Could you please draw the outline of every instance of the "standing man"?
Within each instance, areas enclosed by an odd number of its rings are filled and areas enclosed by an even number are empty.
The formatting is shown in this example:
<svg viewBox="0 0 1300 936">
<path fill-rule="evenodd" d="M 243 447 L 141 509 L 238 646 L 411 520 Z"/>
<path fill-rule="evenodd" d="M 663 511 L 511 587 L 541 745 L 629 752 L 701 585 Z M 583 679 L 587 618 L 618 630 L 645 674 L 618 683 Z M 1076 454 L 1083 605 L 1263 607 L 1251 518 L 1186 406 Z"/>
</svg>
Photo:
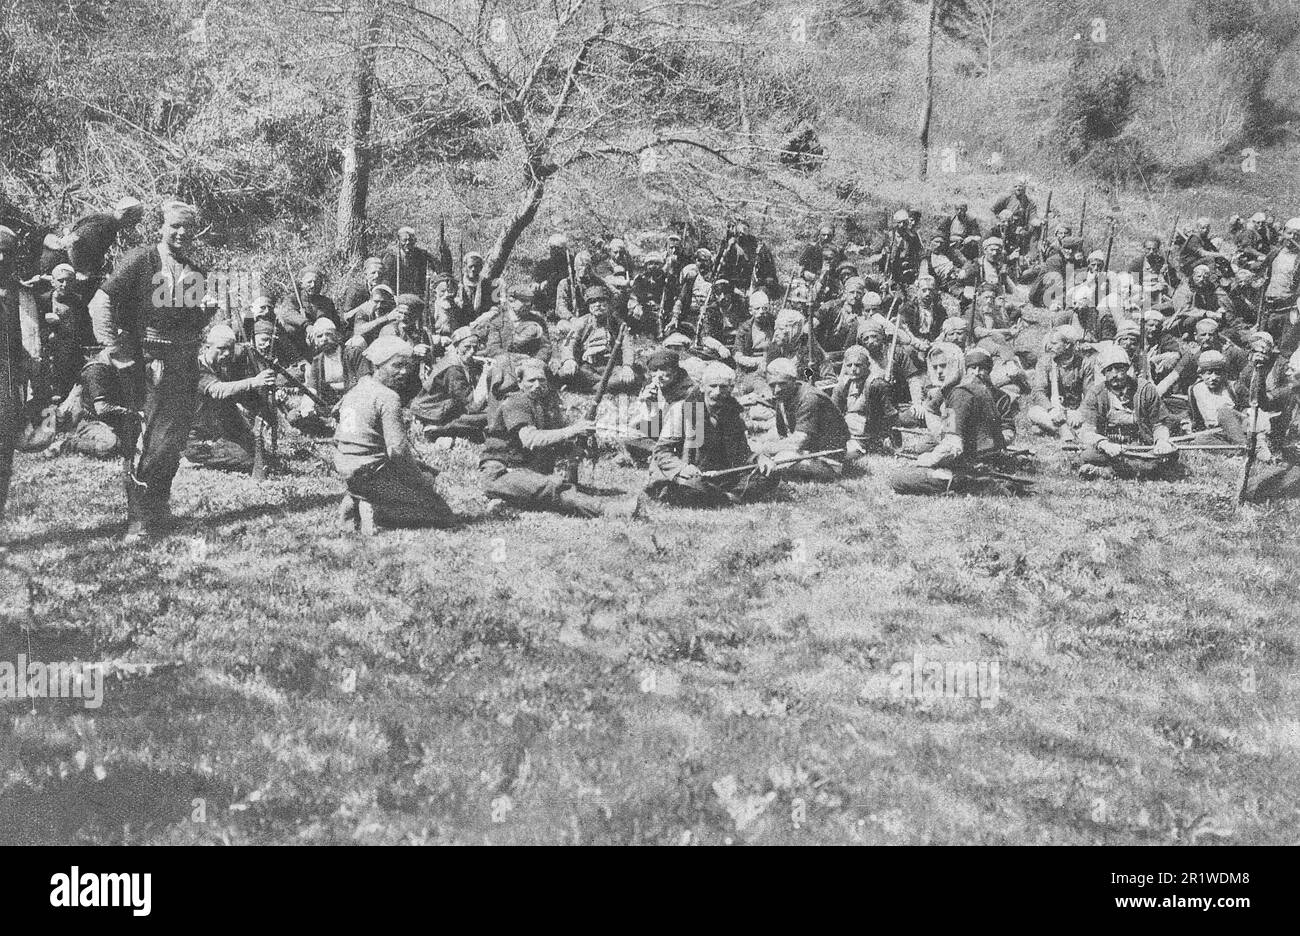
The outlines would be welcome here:
<svg viewBox="0 0 1300 936">
<path fill-rule="evenodd" d="M 128 524 L 126 542 L 131 543 L 164 530 L 170 519 L 170 491 L 182 451 L 188 439 L 196 407 L 198 372 L 198 351 L 209 316 L 204 305 L 204 272 L 188 256 L 199 221 L 196 207 L 173 200 L 163 205 L 159 244 L 132 251 L 94 295 L 90 308 L 96 338 L 109 353 L 110 359 L 134 389 L 133 404 L 142 411 L 141 438 L 124 446 L 132 455 L 125 466 Z"/>
<path fill-rule="evenodd" d="M 396 294 L 413 294 L 423 298 L 426 293 L 429 274 L 436 270 L 436 261 L 427 251 L 417 245 L 416 233 L 412 227 L 404 226 L 398 229 L 395 243 L 386 249 L 381 258 L 382 262 L 381 281 L 390 286 Z"/>
</svg>

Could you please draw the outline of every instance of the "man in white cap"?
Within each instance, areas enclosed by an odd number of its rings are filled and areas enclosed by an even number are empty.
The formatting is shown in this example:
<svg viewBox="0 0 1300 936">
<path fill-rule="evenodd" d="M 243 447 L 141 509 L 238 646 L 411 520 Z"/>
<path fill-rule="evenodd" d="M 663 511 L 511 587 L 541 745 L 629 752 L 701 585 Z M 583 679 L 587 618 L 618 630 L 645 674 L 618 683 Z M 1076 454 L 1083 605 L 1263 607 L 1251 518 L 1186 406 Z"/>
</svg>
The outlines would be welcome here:
<svg viewBox="0 0 1300 936">
<path fill-rule="evenodd" d="M 396 295 L 413 294 L 424 299 L 429 277 L 436 269 L 436 261 L 427 251 L 418 245 L 416 231 L 407 225 L 397 229 L 395 242 L 387 248 L 381 256 L 382 264 L 381 280 L 392 289 Z"/>
<path fill-rule="evenodd" d="M 1079 473 L 1086 478 L 1126 478 L 1147 479 L 1168 475 L 1177 460 L 1177 449 L 1170 440 L 1169 413 L 1155 385 L 1134 375 L 1128 354 L 1116 344 L 1106 344 L 1098 351 L 1095 366 L 1102 379 L 1092 384 L 1085 395 L 1082 406 L 1082 421 L 1078 433 L 1079 442 L 1084 446 Z M 1126 453 L 1126 446 L 1151 446 L 1149 457 Z"/>
<path fill-rule="evenodd" d="M 650 456 L 648 494 L 668 503 L 696 507 L 713 507 L 748 501 L 768 493 L 777 485 L 773 461 L 766 456 L 755 455 L 749 444 L 742 411 L 733 394 L 736 376 L 733 370 L 720 362 L 712 362 L 705 367 L 701 387 L 668 407 L 658 439 Z M 750 466 L 753 470 L 736 472 L 719 477 L 706 477 L 706 473 Z"/>
<path fill-rule="evenodd" d="M 534 358 L 518 362 L 515 375 L 519 389 L 507 397 L 490 417 L 480 463 L 480 481 L 485 494 L 520 509 L 557 512 L 586 517 L 608 516 L 631 520 L 640 515 L 639 501 L 592 496 L 565 482 L 556 469 L 559 462 L 576 456 L 575 441 L 596 429 L 594 421 L 580 419 L 570 423 L 564 415 L 562 403 L 551 388 L 545 366 Z"/>
<path fill-rule="evenodd" d="M 46 353 L 49 369 L 49 392 L 53 398 L 65 399 L 77 381 L 88 356 L 96 350 L 93 329 L 88 309 L 79 289 L 74 268 L 69 264 L 57 264 L 50 273 L 51 287 L 49 292 L 36 295 L 37 308 L 42 312 L 42 348 Z"/>
<path fill-rule="evenodd" d="M 788 358 L 777 358 L 767 362 L 766 381 L 772 395 L 772 404 L 775 411 L 775 427 L 760 442 L 760 452 L 772 455 L 777 467 L 789 476 L 817 480 L 831 480 L 842 476 L 845 469 L 845 451 L 851 434 L 844 417 L 830 396 L 798 378 L 796 362 Z M 788 464 L 792 459 L 815 452 L 833 452 L 821 457 Z"/>
<path fill-rule="evenodd" d="M 662 252 L 649 252 L 642 258 L 642 270 L 637 273 L 629 286 L 628 319 L 630 324 L 634 325 L 639 333 L 655 339 L 661 337 L 664 321 L 664 303 L 668 282 Z"/>
<path fill-rule="evenodd" d="M 1226 290 L 1221 287 L 1218 275 L 1209 264 L 1196 264 L 1188 277 L 1175 291 L 1171 303 L 1176 321 L 1172 324 L 1174 333 L 1189 335 L 1197 320 L 1206 313 L 1216 313 L 1221 317 L 1226 316 L 1233 303 Z"/>
<path fill-rule="evenodd" d="M 193 262 L 189 254 L 198 226 L 198 212 L 193 206 L 173 201 L 163 205 L 159 244 L 130 252 L 99 288 L 89 306 L 96 336 L 132 390 L 132 408 L 144 412 L 138 449 L 134 439 L 125 440 L 127 450 L 138 454 L 126 464 L 128 543 L 162 531 L 170 520 L 170 491 L 182 451 L 188 440 L 197 402 L 198 351 L 211 316 L 203 301 L 206 292 L 204 271 Z"/>
<path fill-rule="evenodd" d="M 444 356 L 434 365 L 410 405 L 412 416 L 422 424 L 426 439 L 463 437 L 481 443 L 487 422 L 487 395 L 476 396 L 475 391 L 483 372 L 483 361 L 478 357 L 480 338 L 470 327 L 461 327 L 451 335 L 451 345 Z"/>
<path fill-rule="evenodd" d="M 884 279 L 892 285 L 908 286 L 915 282 L 924 249 L 919 237 L 913 227 L 910 214 L 906 209 L 899 209 L 892 216 L 890 229 L 879 251 L 869 259 L 879 265 Z"/>
<path fill-rule="evenodd" d="M 1082 423 L 1082 401 L 1088 389 L 1097 379 L 1091 360 L 1082 353 L 1079 346 L 1086 336 L 1073 324 L 1052 328 L 1044 342 L 1044 353 L 1039 356 L 1031 381 L 1032 393 L 1026 414 L 1032 427 L 1038 432 L 1067 441 L 1073 440 Z"/>
<path fill-rule="evenodd" d="M 980 256 L 966 264 L 960 276 L 967 299 L 973 299 L 976 288 L 984 284 L 994 284 L 1002 294 L 1012 294 L 1015 290 L 1015 284 L 1010 274 L 1005 252 L 1005 245 L 1003 239 L 998 237 L 989 237 L 982 240 Z"/>
<path fill-rule="evenodd" d="M 773 339 L 776 311 L 765 291 L 757 290 L 748 297 L 749 318 L 737 328 L 733 345 L 733 360 L 740 373 L 740 381 L 744 381 L 747 375 L 761 370 L 765 364 L 767 351 Z"/>
<path fill-rule="evenodd" d="M 216 469 L 247 472 L 253 468 L 255 442 L 250 423 L 258 413 L 267 419 L 276 418 L 268 407 L 267 391 L 275 388 L 276 376 L 272 369 L 259 367 L 245 348 L 238 346 L 234 331 L 226 324 L 216 324 L 209 330 L 205 343 L 199 354 L 198 405 L 184 457 L 190 464 Z"/>
<path fill-rule="evenodd" d="M 966 353 L 956 345 L 941 341 L 931 346 L 926 356 L 929 381 L 934 391 L 926 406 L 925 418 L 931 446 L 916 457 L 915 464 L 896 469 L 890 477 L 890 484 L 895 493 L 910 495 L 930 495 L 948 493 L 1007 493 L 1006 485 L 986 473 L 988 466 L 997 467 L 1005 443 L 1000 415 L 989 385 L 966 369 Z M 991 365 L 991 355 L 983 357 Z"/>
<path fill-rule="evenodd" d="M 376 339 L 364 352 L 373 372 L 362 377 L 340 402 L 338 427 L 334 436 L 337 449 L 334 466 L 348 488 L 339 514 L 344 522 L 359 520 L 365 532 L 369 515 L 386 526 L 448 526 L 456 519 L 435 485 L 436 469 L 420 461 L 412 449 L 402 418 L 398 390 L 407 384 L 413 361 L 414 347 L 395 336 L 385 335 Z"/>
<path fill-rule="evenodd" d="M 452 302 L 457 311 L 456 325 L 469 323 L 488 312 L 497 300 L 494 283 L 484 278 L 485 257 L 480 253 L 472 251 L 465 254 L 462 263 L 461 279 L 452 298 Z"/>
<path fill-rule="evenodd" d="M 298 419 L 293 425 L 301 431 L 316 435 L 330 430 L 323 420 L 332 415 L 342 397 L 353 387 L 369 366 L 364 357 L 362 349 L 340 344 L 338 329 L 330 319 L 320 317 L 309 327 L 309 335 L 314 351 L 304 375 L 304 384 L 326 405 L 322 408 L 311 397 L 304 395 L 300 403 Z"/>
</svg>

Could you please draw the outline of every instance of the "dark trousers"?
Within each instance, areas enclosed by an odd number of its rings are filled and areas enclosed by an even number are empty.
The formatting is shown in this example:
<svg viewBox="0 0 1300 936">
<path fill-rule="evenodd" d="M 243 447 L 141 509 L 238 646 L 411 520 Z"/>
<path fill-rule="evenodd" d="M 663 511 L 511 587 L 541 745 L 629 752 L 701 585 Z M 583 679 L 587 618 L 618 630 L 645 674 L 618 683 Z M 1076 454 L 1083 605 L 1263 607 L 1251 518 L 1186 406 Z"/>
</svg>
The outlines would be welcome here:
<svg viewBox="0 0 1300 936">
<path fill-rule="evenodd" d="M 1252 472 L 1246 487 L 1246 500 L 1255 503 L 1264 502 L 1275 499 L 1300 497 L 1300 465 L 1290 464 L 1280 464 L 1257 467 Z"/>
<path fill-rule="evenodd" d="M 388 526 L 447 526 L 455 519 L 451 509 L 437 490 L 432 470 L 425 470 L 407 462 L 384 461 L 361 467 L 345 480 L 349 494 L 374 506 L 376 520 Z"/>
<path fill-rule="evenodd" d="M 143 377 L 135 383 L 143 395 L 143 426 L 128 463 L 128 517 L 133 520 L 146 520 L 167 514 L 171 488 L 182 452 L 187 444 L 196 409 L 198 368 L 197 349 L 194 345 L 179 345 L 146 355 Z"/>
<path fill-rule="evenodd" d="M 679 506 L 702 508 L 710 508 L 754 500 L 770 494 L 779 484 L 779 479 L 774 476 L 763 477 L 755 471 L 720 478 L 710 479 L 698 476 L 689 478 L 678 478 L 655 477 L 656 473 L 652 467 L 652 478 L 645 488 L 646 493 L 663 502 Z"/>
<path fill-rule="evenodd" d="M 997 479 L 912 465 L 896 469 L 890 476 L 889 481 L 894 493 L 906 495 L 969 494 L 995 495 L 1008 493 L 1008 487 Z"/>
<path fill-rule="evenodd" d="M 1122 454 L 1114 459 L 1101 451 L 1095 443 L 1086 447 L 1081 456 L 1081 461 L 1086 464 L 1110 468 L 1117 477 L 1138 480 L 1150 480 L 1168 476 L 1174 471 L 1177 463 L 1177 453 L 1162 459 L 1137 458 Z"/>
</svg>

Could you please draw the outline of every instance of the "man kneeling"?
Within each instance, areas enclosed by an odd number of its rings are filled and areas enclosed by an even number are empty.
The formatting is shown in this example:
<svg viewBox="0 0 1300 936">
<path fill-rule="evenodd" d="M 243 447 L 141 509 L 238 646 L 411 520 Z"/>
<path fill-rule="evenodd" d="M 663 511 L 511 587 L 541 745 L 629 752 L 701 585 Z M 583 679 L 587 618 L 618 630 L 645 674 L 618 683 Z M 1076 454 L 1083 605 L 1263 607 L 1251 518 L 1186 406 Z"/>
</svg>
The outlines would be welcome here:
<svg viewBox="0 0 1300 936">
<path fill-rule="evenodd" d="M 667 502 L 685 506 L 710 507 L 742 502 L 770 492 L 778 483 L 772 472 L 774 463 L 766 456 L 756 456 L 750 449 L 741 407 L 733 395 L 736 374 L 725 365 L 714 361 L 705 368 L 702 378 L 702 391 L 696 391 L 668 407 L 661 433 L 651 456 L 647 493 Z M 737 468 L 746 469 L 718 475 L 713 474 Z"/>
<path fill-rule="evenodd" d="M 551 389 L 545 365 L 536 359 L 526 359 L 516 364 L 515 373 L 520 389 L 508 396 L 495 411 L 486 430 L 486 442 L 480 463 L 480 478 L 485 494 L 522 509 L 544 510 L 590 517 L 605 515 L 633 519 L 639 514 L 637 501 L 626 502 L 584 494 L 555 475 L 557 461 L 572 454 L 573 440 L 595 430 L 595 422 L 583 419 L 570 424 L 565 419 L 558 396 Z"/>
<path fill-rule="evenodd" d="M 415 352 L 412 345 L 394 336 L 384 335 L 377 338 L 364 352 L 374 371 L 360 378 L 340 402 L 338 426 L 334 436 L 337 448 L 334 467 L 348 486 L 340 514 L 345 521 L 355 518 L 359 500 L 373 509 L 375 520 L 390 526 L 449 525 L 455 517 L 435 486 L 436 469 L 420 461 L 413 453 L 401 416 L 399 389 L 406 385 Z"/>
</svg>

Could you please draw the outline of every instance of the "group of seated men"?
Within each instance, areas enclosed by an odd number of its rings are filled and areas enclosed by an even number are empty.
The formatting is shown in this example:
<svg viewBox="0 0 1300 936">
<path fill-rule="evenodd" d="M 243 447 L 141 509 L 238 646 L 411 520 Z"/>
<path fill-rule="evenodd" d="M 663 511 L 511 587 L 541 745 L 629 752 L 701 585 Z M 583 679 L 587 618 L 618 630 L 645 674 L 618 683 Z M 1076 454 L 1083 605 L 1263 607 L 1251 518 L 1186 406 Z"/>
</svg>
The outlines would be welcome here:
<svg viewBox="0 0 1300 936">
<path fill-rule="evenodd" d="M 405 413 L 427 440 L 465 437 L 482 446 L 481 481 L 486 494 L 512 504 L 589 515 L 634 509 L 586 494 L 555 472 L 597 428 L 590 420 L 568 420 L 558 390 L 635 396 L 639 413 L 620 430 L 627 456 L 647 466 L 649 495 L 674 503 L 721 504 L 768 492 L 778 476 L 837 477 L 868 453 L 902 452 L 916 457 L 892 479 L 899 493 L 1003 489 L 994 467 L 1013 441 L 1018 423 L 1077 446 L 1084 477 L 1146 477 L 1166 474 L 1177 459 L 1176 438 L 1192 433 L 1238 446 L 1258 437 L 1268 462 L 1285 454 L 1292 402 L 1299 218 L 1280 227 L 1251 218 L 1252 247 L 1229 252 L 1202 227 L 1183 240 L 1182 269 L 1150 238 L 1134 265 L 1140 300 L 1108 301 L 1110 280 L 1096 252 L 1078 269 L 1053 262 L 1082 251 L 1065 226 L 1038 243 L 1038 263 L 1029 263 L 1031 224 L 1016 223 L 1014 258 L 1004 251 L 1011 235 L 982 237 L 966 206 L 958 206 L 925 248 L 919 245 L 919 211 L 900 211 L 876 244 L 835 247 L 829 226 L 803 252 L 788 288 L 782 288 L 770 257 L 741 221 L 732 225 L 721 251 L 687 250 L 679 233 L 664 236 L 664 247 L 634 256 L 623 238 L 572 253 L 564 235 L 553 235 L 529 282 L 504 291 L 484 276 L 484 257 L 467 253 L 456 280 L 402 228 L 393 246 L 330 300 L 322 270 L 305 268 L 280 301 L 260 295 L 240 317 L 225 318 L 217 304 L 199 356 L 199 403 L 184 458 L 197 465 L 246 471 L 254 461 L 256 415 L 274 424 L 287 397 L 289 422 L 309 435 L 334 435 L 352 509 L 366 503 L 394 522 L 451 516 L 406 438 Z M 125 450 L 132 414 L 113 385 L 113 368 L 98 354 L 76 372 L 65 363 L 52 370 L 73 426 L 64 447 L 100 457 Z M 1065 301 L 1046 310 L 1049 332 L 1039 355 L 1018 346 L 1026 297 L 1059 273 Z M 74 267 L 50 271 L 50 320 L 78 324 Z M 1259 292 L 1254 314 L 1241 298 L 1250 284 Z M 1239 261 L 1229 284 L 1221 267 Z"/>
</svg>

